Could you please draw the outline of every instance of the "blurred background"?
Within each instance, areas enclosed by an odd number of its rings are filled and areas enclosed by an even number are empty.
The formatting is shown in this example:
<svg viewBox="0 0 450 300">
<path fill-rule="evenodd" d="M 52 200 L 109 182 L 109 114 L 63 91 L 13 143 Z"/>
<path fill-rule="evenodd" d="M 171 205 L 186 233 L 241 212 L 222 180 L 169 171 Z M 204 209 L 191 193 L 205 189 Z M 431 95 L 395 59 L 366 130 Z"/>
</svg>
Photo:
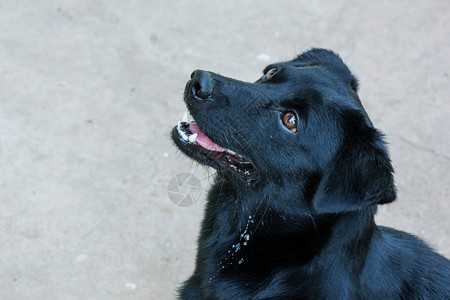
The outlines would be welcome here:
<svg viewBox="0 0 450 300">
<path fill-rule="evenodd" d="M 175 299 L 178 286 L 193 272 L 197 238 L 206 191 L 214 172 L 201 167 L 179 154 L 170 141 L 169 132 L 185 112 L 182 96 L 185 83 L 194 69 L 201 68 L 246 81 L 256 81 L 268 63 L 289 59 L 312 47 L 328 48 L 338 52 L 360 80 L 360 96 L 375 126 L 385 132 L 396 172 L 398 201 L 379 210 L 377 222 L 419 235 L 441 253 L 450 257 L 450 189 L 450 105 L 450 2 L 446 0 L 422 1 L 266 1 L 176 1 L 172 0 L 90 1 L 19 1 L 0 2 L 0 262 L 0 299 Z M 189 201 L 181 202 L 168 196 L 168 186 L 178 174 L 193 173 L 202 187 Z"/>
</svg>

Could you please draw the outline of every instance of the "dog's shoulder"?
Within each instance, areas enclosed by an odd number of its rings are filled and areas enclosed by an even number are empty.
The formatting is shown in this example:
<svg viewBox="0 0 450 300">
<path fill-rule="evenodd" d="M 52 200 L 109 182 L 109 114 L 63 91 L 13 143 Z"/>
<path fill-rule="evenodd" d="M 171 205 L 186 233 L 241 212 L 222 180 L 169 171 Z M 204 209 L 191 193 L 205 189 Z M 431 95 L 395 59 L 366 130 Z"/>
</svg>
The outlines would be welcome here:
<svg viewBox="0 0 450 300">
<path fill-rule="evenodd" d="M 436 252 L 423 241 L 414 235 L 387 227 L 379 226 L 379 231 L 377 236 L 374 240 L 371 251 L 368 258 L 364 276 L 379 278 L 383 278 L 383 281 L 371 281 L 371 290 L 376 291 L 387 290 L 385 291 L 396 292 L 406 297 L 405 299 L 446 299 L 450 293 L 450 264 L 448 260 Z"/>
</svg>

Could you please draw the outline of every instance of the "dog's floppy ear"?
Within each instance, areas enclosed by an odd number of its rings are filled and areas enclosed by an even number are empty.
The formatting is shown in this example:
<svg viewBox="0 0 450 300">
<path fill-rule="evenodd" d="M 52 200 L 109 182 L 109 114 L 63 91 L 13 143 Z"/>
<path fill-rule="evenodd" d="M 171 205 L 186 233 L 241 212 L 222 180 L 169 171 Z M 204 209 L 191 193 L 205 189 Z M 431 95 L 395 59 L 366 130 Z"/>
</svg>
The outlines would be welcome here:
<svg viewBox="0 0 450 300">
<path fill-rule="evenodd" d="M 355 210 L 372 205 L 389 203 L 396 199 L 396 190 L 393 177 L 393 169 L 381 133 L 366 122 L 361 114 L 354 113 L 346 114 L 344 128 L 345 136 L 342 144 L 336 155 L 324 172 L 312 201 L 313 208 L 319 213 L 334 213 Z"/>
</svg>

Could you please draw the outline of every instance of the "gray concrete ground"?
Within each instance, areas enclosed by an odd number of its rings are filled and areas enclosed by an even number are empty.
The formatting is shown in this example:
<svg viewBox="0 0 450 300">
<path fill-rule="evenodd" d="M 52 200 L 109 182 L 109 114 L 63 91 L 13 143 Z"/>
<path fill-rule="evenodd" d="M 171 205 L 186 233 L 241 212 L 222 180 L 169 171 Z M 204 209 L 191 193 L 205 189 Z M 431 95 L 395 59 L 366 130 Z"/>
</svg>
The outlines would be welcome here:
<svg viewBox="0 0 450 300">
<path fill-rule="evenodd" d="M 450 256 L 449 217 L 450 149 L 449 145 L 450 2 L 446 0 L 424 1 L 256 1 L 102 1 L 1 1 L 0 6 L 0 230 L 0 299 L 173 299 L 180 284 L 193 270 L 195 243 L 204 204 L 203 197 L 191 207 L 179 207 L 169 200 L 166 187 L 171 178 L 182 172 L 194 172 L 206 189 L 209 180 L 207 171 L 177 154 L 169 139 L 169 132 L 185 110 L 182 100 L 183 87 L 193 69 L 201 68 L 249 81 L 256 80 L 267 63 L 291 58 L 310 47 L 325 47 L 337 51 L 359 77 L 361 84 L 360 96 L 375 125 L 386 133 L 390 145 L 398 189 L 398 202 L 380 209 L 378 222 L 414 233 L 429 241 L 442 255 Z"/>
</svg>

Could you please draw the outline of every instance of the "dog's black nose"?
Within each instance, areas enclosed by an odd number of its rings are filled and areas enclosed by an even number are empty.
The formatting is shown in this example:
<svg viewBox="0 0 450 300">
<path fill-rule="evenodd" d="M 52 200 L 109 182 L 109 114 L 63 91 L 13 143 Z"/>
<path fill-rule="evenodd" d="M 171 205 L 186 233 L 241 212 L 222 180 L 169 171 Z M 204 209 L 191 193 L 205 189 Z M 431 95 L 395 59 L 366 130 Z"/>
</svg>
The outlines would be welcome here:
<svg viewBox="0 0 450 300">
<path fill-rule="evenodd" d="M 207 100 L 212 98 L 213 88 L 214 84 L 212 76 L 209 72 L 200 70 L 195 70 L 191 75 L 191 90 L 193 94 L 197 99 L 202 100 Z"/>
</svg>

